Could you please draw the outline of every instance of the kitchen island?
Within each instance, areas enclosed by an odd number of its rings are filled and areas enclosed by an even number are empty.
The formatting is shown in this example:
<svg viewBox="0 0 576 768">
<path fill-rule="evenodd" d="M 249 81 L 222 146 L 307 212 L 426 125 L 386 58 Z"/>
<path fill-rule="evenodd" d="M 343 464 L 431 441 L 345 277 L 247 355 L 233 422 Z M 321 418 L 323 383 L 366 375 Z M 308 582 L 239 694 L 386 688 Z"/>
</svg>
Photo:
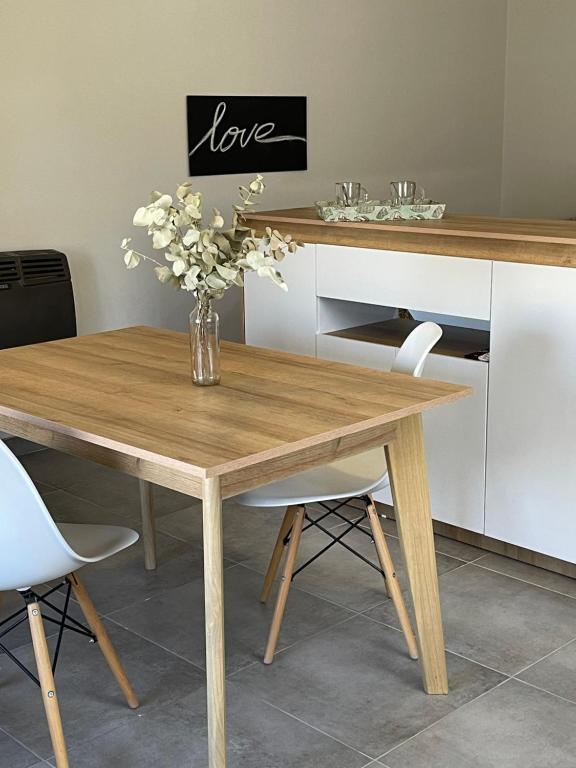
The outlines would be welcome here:
<svg viewBox="0 0 576 768">
<path fill-rule="evenodd" d="M 431 319 L 443 325 L 444 336 L 427 361 L 424 376 L 473 386 L 475 395 L 443 413 L 426 415 L 425 424 L 433 513 L 439 532 L 576 577 L 576 473 L 572 471 L 576 450 L 576 222 L 461 216 L 447 216 L 440 221 L 360 222 L 325 223 L 311 207 L 251 214 L 248 224 L 258 230 L 268 226 L 289 233 L 307 245 L 281 264 L 290 289 L 285 295 L 261 281 L 247 280 L 245 295 L 245 330 L 247 343 L 384 369 L 390 368 L 398 348 L 416 321 Z M 379 501 L 390 503 L 390 495 L 384 492 Z"/>
</svg>

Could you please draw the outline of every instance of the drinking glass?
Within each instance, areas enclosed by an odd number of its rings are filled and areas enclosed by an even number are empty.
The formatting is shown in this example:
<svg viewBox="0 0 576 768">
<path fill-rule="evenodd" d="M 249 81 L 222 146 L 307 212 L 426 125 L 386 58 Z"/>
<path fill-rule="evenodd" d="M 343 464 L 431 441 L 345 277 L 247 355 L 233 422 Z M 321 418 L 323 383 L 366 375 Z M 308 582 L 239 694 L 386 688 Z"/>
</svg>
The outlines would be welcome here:
<svg viewBox="0 0 576 768">
<path fill-rule="evenodd" d="M 335 183 L 336 197 L 336 201 L 339 205 L 346 206 L 353 206 L 368 200 L 368 193 L 365 187 L 360 182 L 344 181 Z"/>
<path fill-rule="evenodd" d="M 401 180 L 399 181 L 393 181 L 390 183 L 391 195 L 393 204 L 398 205 L 411 205 L 420 199 L 420 201 L 425 199 L 425 192 L 423 188 L 418 186 L 415 181 L 405 180 Z"/>
</svg>

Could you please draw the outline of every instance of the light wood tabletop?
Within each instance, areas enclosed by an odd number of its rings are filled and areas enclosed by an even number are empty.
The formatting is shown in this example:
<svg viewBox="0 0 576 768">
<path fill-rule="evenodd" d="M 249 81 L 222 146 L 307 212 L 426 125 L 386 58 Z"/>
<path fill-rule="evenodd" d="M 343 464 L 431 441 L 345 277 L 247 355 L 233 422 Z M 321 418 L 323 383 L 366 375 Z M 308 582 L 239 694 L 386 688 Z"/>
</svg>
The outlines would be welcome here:
<svg viewBox="0 0 576 768">
<path fill-rule="evenodd" d="M 376 446 L 385 446 L 401 540 L 414 607 L 424 686 L 428 693 L 447 693 L 447 680 L 421 420 L 421 412 L 471 394 L 468 387 L 378 371 L 232 343 L 222 344 L 222 383 L 215 387 L 196 387 L 191 384 L 188 338 L 183 334 L 142 326 L 77 338 L 0 351 L 0 430 L 118 469 L 146 481 L 176 489 L 203 500 L 209 742 L 210 768 L 223 768 L 226 764 L 224 669 L 222 498 Z"/>
</svg>

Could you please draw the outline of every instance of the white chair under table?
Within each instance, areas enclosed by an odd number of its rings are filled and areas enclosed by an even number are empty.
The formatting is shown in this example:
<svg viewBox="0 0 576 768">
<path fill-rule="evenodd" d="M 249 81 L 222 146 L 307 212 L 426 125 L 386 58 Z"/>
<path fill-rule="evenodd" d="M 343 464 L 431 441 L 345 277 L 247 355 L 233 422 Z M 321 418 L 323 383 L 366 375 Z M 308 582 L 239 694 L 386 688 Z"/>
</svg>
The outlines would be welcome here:
<svg viewBox="0 0 576 768">
<path fill-rule="evenodd" d="M 341 545 L 378 570 L 384 577 L 387 592 L 395 607 L 410 655 L 414 660 L 418 658 L 417 644 L 373 498 L 373 494 L 389 485 L 384 449 L 378 448 L 308 471 L 236 496 L 235 500 L 244 505 L 256 507 L 287 507 L 265 577 L 261 598 L 266 603 L 286 546 L 287 554 L 264 658 L 265 663 L 272 664 L 291 583 L 295 575 L 334 545 Z M 415 328 L 406 339 L 398 352 L 391 371 L 417 376 L 421 375 L 427 355 L 442 335 L 442 329 L 433 322 L 424 322 Z M 302 532 L 315 527 L 323 531 L 332 540 L 327 546 L 295 571 L 295 566 Z M 360 530 L 374 540 L 380 569 L 346 544 L 343 539 L 351 530 Z M 355 499 L 365 505 L 360 518 L 351 520 L 340 513 L 339 509 Z M 322 526 L 322 520 L 332 514 L 340 517 L 346 530 L 338 534 Z M 313 503 L 318 504 L 325 510 L 319 517 L 309 516 L 306 506 Z M 360 523 L 367 518 L 370 525 L 370 533 Z"/>
<path fill-rule="evenodd" d="M 105 525 L 55 524 L 41 497 L 23 467 L 0 439 L 0 592 L 18 590 L 24 601 L 24 607 L 0 622 L 0 650 L 10 658 L 40 687 L 56 761 L 57 768 L 68 768 L 68 760 L 54 677 L 64 629 L 69 629 L 97 642 L 130 707 L 137 708 L 139 703 L 106 631 L 78 574 L 78 570 L 87 564 L 101 561 L 127 548 L 138 540 L 138 533 L 127 528 Z M 3 638 L 28 618 L 29 622 L 38 677 L 25 667 L 3 642 Z M 40 604 L 47 607 L 44 619 L 59 626 L 54 653 L 51 661 L 45 634 Z M 83 625 L 67 614 L 72 592 L 79 603 L 89 627 Z M 57 607 L 49 597 L 64 585 L 66 589 L 63 608 Z M 59 580 L 59 584 L 40 595 L 31 586 Z"/>
</svg>

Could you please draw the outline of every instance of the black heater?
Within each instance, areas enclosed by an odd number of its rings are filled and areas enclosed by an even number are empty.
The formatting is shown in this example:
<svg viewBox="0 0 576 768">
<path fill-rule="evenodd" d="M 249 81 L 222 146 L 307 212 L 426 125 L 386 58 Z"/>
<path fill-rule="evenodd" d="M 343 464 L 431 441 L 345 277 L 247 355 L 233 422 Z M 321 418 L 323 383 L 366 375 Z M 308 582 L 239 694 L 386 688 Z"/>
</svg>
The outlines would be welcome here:
<svg viewBox="0 0 576 768">
<path fill-rule="evenodd" d="M 67 259 L 64 254 L 54 250 L 29 250 L 25 251 L 0 252 L 0 349 L 20 346 L 76 336 L 76 325 L 74 297 Z"/>
</svg>

